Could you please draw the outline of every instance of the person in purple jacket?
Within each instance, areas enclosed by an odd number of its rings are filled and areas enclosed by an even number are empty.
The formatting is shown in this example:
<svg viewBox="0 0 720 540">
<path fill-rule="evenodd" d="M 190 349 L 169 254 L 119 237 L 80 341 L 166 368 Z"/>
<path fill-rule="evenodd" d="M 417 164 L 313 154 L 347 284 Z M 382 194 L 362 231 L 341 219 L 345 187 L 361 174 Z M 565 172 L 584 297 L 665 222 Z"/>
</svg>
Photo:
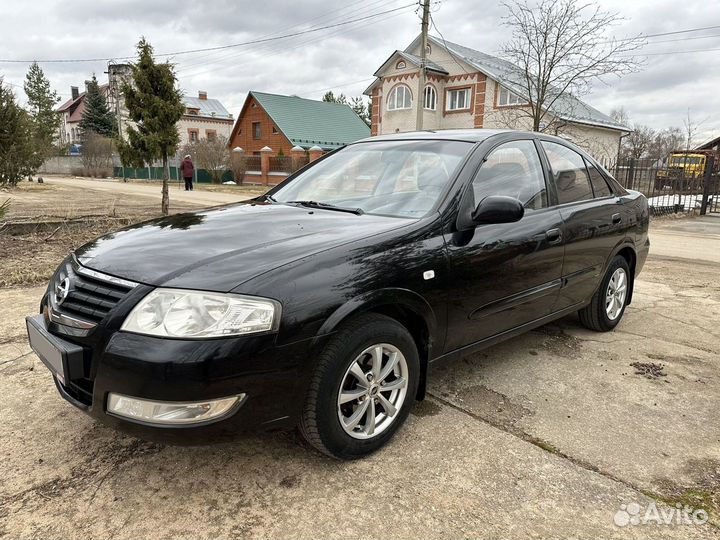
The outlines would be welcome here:
<svg viewBox="0 0 720 540">
<path fill-rule="evenodd" d="M 193 186 L 194 166 L 190 154 L 184 156 L 184 158 L 180 166 L 180 170 L 184 179 L 186 191 L 193 191 Z"/>
</svg>

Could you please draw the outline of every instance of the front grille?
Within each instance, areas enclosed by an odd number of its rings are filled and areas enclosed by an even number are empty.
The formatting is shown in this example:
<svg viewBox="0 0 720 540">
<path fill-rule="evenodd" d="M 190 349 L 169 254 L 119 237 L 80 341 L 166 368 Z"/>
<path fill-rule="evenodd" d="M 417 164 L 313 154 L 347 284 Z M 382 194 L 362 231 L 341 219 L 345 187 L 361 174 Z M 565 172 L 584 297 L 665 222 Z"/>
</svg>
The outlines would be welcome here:
<svg viewBox="0 0 720 540">
<path fill-rule="evenodd" d="M 50 304 L 53 320 L 58 323 L 83 328 L 90 328 L 102 321 L 112 308 L 131 290 L 135 287 L 136 283 L 98 272 L 82 266 L 73 258 L 56 271 L 49 293 Z"/>
</svg>

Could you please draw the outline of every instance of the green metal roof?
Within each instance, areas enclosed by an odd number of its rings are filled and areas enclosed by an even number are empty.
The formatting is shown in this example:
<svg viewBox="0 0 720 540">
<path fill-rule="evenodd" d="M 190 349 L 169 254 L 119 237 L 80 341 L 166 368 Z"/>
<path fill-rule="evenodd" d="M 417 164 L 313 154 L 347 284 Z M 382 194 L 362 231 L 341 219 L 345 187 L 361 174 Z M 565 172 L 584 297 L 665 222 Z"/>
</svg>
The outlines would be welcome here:
<svg viewBox="0 0 720 540">
<path fill-rule="evenodd" d="M 287 96 L 251 91 L 250 93 L 270 116 L 280 131 L 289 139 L 292 144 L 307 148 L 317 145 L 326 150 L 331 150 L 370 136 L 370 127 L 347 105 L 313 100 L 292 96 Z"/>
</svg>

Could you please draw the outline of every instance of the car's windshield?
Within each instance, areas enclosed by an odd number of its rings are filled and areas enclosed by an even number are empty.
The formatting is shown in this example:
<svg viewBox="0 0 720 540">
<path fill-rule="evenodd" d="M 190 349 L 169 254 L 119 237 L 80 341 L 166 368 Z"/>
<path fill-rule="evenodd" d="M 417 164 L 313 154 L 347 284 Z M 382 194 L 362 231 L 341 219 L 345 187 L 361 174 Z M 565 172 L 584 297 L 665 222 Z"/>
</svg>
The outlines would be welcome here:
<svg viewBox="0 0 720 540">
<path fill-rule="evenodd" d="M 462 160 L 472 147 L 472 143 L 456 141 L 432 140 L 416 141 L 381 141 L 355 144 L 345 148 L 326 158 L 271 194 L 274 200 L 283 203 L 298 201 L 329 204 L 340 207 L 358 209 L 365 213 L 410 218 L 417 218 L 426 215 L 445 190 Z"/>
</svg>

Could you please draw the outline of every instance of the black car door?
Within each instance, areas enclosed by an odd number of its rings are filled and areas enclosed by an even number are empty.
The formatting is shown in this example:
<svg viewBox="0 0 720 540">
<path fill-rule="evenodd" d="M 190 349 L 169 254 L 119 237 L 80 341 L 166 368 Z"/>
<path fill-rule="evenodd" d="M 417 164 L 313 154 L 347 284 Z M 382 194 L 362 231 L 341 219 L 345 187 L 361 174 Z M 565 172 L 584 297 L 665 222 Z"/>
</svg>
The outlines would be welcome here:
<svg viewBox="0 0 720 540">
<path fill-rule="evenodd" d="M 502 143 L 490 151 L 464 195 L 473 199 L 469 204 L 461 204 L 461 208 L 473 208 L 485 197 L 491 195 L 504 195 L 518 198 L 525 206 L 525 215 L 520 221 L 513 223 L 485 224 L 455 233 L 449 238 L 448 245 L 452 268 L 448 307 L 448 330 L 446 342 L 446 352 L 487 338 L 549 314 L 559 291 L 563 253 L 561 230 L 562 222 L 558 209 L 549 207 L 546 182 L 537 148 L 533 140 L 525 139 Z"/>
<path fill-rule="evenodd" d="M 565 255 L 562 273 L 563 284 L 554 310 L 558 310 L 585 303 L 595 293 L 603 274 L 605 265 L 613 249 L 623 237 L 627 217 L 599 171 L 576 151 L 560 143 L 542 140 L 541 145 L 547 157 L 556 191 L 559 208 L 563 221 L 562 229 L 565 245 Z"/>
</svg>

